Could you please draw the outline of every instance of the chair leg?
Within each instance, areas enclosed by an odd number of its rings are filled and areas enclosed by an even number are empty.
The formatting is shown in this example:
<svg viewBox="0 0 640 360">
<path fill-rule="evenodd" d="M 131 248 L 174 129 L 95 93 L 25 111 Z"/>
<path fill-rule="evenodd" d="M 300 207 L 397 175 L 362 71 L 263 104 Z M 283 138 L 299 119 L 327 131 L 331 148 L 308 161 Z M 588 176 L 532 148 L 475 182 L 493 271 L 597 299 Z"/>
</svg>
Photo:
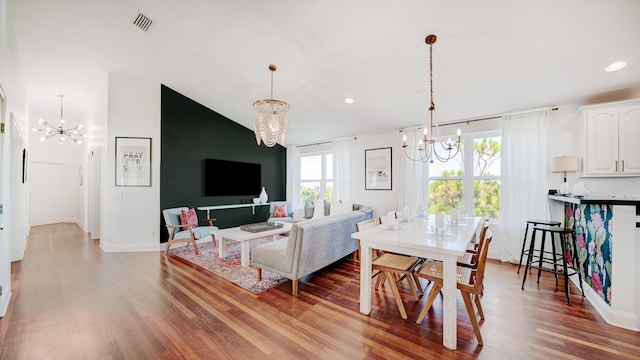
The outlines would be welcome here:
<svg viewBox="0 0 640 360">
<path fill-rule="evenodd" d="M 431 307 L 442 287 L 442 284 L 439 282 L 434 282 L 434 284 L 430 292 L 423 308 L 418 317 L 416 321 L 417 324 L 420 324 L 423 320 L 426 315 L 426 314 Z"/>
<path fill-rule="evenodd" d="M 292 280 L 292 294 L 293 296 L 297 297 L 298 293 L 298 280 L 296 279 L 297 280 Z"/>
<path fill-rule="evenodd" d="M 412 291 L 413 296 L 415 301 L 419 301 L 420 299 L 417 292 L 416 286 L 414 283 L 414 279 L 412 275 L 407 275 L 406 278 Z M 417 287 L 420 288 L 419 284 Z"/>
<path fill-rule="evenodd" d="M 397 287 L 395 281 L 391 272 L 385 271 L 384 273 L 387 279 L 387 283 L 389 287 L 391 287 L 392 292 L 396 302 L 398 309 L 400 312 L 402 319 L 407 319 L 407 314 L 405 309 Z"/>
<path fill-rule="evenodd" d="M 470 293 L 462 291 L 462 296 L 471 322 L 477 339 L 479 345 L 483 345 L 483 343 L 480 331 L 478 322 L 473 307 L 472 301 L 470 297 Z"/>
<path fill-rule="evenodd" d="M 261 268 L 257 268 L 257 280 L 260 281 L 262 280 L 262 272 Z"/>
<path fill-rule="evenodd" d="M 412 272 L 412 274 L 414 281 L 417 286 L 419 293 L 419 294 L 421 298 L 424 294 L 424 290 L 422 287 L 419 279 L 420 279 L 415 272 Z"/>
<path fill-rule="evenodd" d="M 164 254 L 165 256 L 167 255 L 171 244 L 171 240 L 169 240 L 168 239 L 167 244 L 165 248 Z"/>
<path fill-rule="evenodd" d="M 375 290 L 378 290 L 379 286 L 383 284 L 385 280 L 385 273 L 381 271 L 377 274 L 378 276 L 377 280 L 376 278 Z"/>
<path fill-rule="evenodd" d="M 197 246 L 194 238 L 192 238 L 191 241 L 190 241 L 193 246 L 195 254 L 195 255 L 199 255 Z"/>
<path fill-rule="evenodd" d="M 526 241 L 530 223 L 527 223 L 525 229 L 524 237 L 522 247 L 519 264 L 517 272 L 518 274 L 520 273 L 520 269 L 522 265 L 523 256 L 525 252 Z"/>
<path fill-rule="evenodd" d="M 476 295 L 474 300 L 476 304 L 476 307 L 480 316 L 480 319 L 484 320 L 485 319 L 479 296 L 480 295 Z"/>
</svg>

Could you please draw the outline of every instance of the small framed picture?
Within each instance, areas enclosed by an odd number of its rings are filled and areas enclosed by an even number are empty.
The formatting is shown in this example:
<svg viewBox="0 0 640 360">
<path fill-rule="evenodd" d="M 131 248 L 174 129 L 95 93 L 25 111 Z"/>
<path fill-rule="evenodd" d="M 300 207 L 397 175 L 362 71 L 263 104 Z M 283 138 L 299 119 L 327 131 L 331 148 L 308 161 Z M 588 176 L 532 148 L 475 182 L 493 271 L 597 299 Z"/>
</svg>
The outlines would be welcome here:
<svg viewBox="0 0 640 360">
<path fill-rule="evenodd" d="M 370 149 L 365 150 L 365 190 L 392 190 L 392 150 L 391 146 L 386 148 Z"/>
<path fill-rule="evenodd" d="M 151 187 L 151 138 L 129 137 L 116 137 L 115 141 L 116 155 L 116 186 L 126 186 Z"/>
</svg>

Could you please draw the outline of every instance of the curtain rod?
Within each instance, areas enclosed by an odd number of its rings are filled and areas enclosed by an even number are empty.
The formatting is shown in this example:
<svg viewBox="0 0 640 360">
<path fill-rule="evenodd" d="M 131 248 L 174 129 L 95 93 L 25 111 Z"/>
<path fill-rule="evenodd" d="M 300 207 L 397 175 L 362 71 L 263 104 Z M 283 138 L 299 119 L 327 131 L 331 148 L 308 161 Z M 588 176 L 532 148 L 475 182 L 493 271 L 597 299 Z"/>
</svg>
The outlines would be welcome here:
<svg viewBox="0 0 640 360">
<path fill-rule="evenodd" d="M 468 124 L 474 122 L 485 121 L 489 120 L 498 119 L 504 116 L 516 115 L 539 111 L 549 109 L 549 107 L 540 108 L 508 113 L 497 115 L 491 115 L 477 118 L 473 118 L 440 124 L 437 124 L 438 127 L 462 124 Z M 345 137 L 343 138 L 335 139 L 330 141 L 326 141 L 322 142 L 299 145 L 293 147 L 299 148 L 311 146 L 317 146 L 330 143 L 338 141 L 352 138 L 357 141 L 357 137 Z M 405 130 L 424 127 L 422 126 L 415 126 L 412 127 L 400 129 L 400 133 Z M 549 110 L 556 111 L 560 108 L 554 107 Z"/>
<path fill-rule="evenodd" d="M 541 108 L 529 110 L 508 113 L 497 115 L 492 115 L 476 118 L 472 118 L 464 120 L 461 120 L 439 124 L 435 125 L 438 127 L 454 125 L 463 124 L 467 124 L 475 122 L 484 121 L 502 118 L 502 117 L 506 116 L 523 114 L 549 109 L 548 107 L 544 107 L 546 108 Z M 556 111 L 559 109 L 558 107 L 554 107 L 549 110 Z M 424 126 L 418 126 L 416 127 L 405 128 L 408 129 L 420 128 Z M 404 131 L 400 128 L 400 132 Z"/>
<path fill-rule="evenodd" d="M 297 148 L 312 146 L 318 146 L 320 145 L 332 143 L 338 141 L 349 139 L 357 140 L 357 137 L 355 136 L 350 136 L 348 137 L 340 138 L 328 141 L 320 142 L 316 143 L 312 143 L 300 145 L 293 146 Z"/>
</svg>

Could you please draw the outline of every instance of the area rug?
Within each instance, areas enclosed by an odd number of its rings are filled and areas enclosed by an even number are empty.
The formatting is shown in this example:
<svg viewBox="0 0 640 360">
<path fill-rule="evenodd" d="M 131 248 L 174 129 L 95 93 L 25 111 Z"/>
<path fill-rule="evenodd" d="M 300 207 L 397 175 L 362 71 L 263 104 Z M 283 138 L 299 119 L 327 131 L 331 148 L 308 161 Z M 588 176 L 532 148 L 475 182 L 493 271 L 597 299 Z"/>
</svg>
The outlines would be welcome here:
<svg viewBox="0 0 640 360">
<path fill-rule="evenodd" d="M 211 240 L 203 243 L 198 244 L 199 255 L 196 255 L 191 245 L 170 249 L 168 255 L 174 257 L 181 261 L 192 264 L 206 270 L 227 280 L 255 294 L 261 293 L 287 281 L 288 279 L 279 275 L 266 271 L 262 270 L 262 281 L 257 281 L 257 269 L 252 266 L 241 266 L 240 253 L 240 244 L 236 242 L 229 242 L 227 245 L 227 256 L 223 259 L 219 258 L 218 253 L 218 248 L 214 246 Z M 271 241 L 270 237 L 265 239 L 252 241 L 250 244 L 251 249 L 263 243 Z"/>
</svg>

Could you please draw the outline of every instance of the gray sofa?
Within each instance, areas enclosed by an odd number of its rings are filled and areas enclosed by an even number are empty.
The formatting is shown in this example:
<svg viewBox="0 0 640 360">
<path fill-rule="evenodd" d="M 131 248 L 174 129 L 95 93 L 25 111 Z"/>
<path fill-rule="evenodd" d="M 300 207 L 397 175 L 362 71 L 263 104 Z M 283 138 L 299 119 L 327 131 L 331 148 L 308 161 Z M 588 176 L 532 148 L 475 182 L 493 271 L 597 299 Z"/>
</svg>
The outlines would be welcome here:
<svg viewBox="0 0 640 360">
<path fill-rule="evenodd" d="M 298 287 L 298 280 L 302 277 L 325 267 L 356 251 L 358 247 L 357 241 L 349 236 L 356 231 L 356 224 L 362 221 L 371 219 L 373 211 L 370 207 L 354 204 L 353 211 L 308 220 L 293 224 L 289 237 L 258 246 L 251 251 L 252 265 L 258 269 L 258 280 L 261 280 L 261 273 L 263 269 L 280 275 L 292 280 L 292 294 L 297 297 Z"/>
</svg>

